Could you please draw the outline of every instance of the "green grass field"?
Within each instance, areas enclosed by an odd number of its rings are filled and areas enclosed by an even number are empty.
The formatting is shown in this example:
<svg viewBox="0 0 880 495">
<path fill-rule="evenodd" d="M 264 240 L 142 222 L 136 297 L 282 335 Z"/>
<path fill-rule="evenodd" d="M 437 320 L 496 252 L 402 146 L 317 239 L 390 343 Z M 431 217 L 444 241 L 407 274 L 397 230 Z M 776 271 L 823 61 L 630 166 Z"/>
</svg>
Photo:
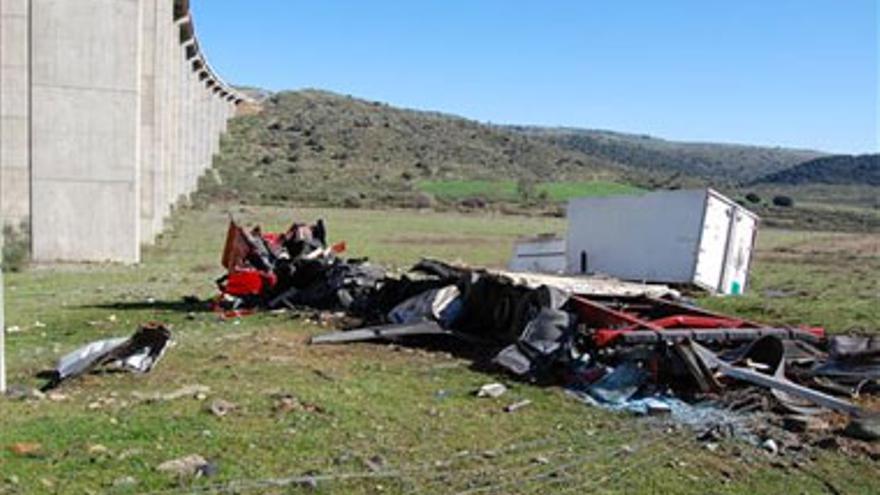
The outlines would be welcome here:
<svg viewBox="0 0 880 495">
<path fill-rule="evenodd" d="M 511 180 L 501 181 L 475 180 L 432 180 L 418 182 L 418 188 L 441 199 L 461 200 L 466 198 L 477 197 L 498 201 L 515 201 L 521 199 L 516 182 Z M 588 181 L 584 182 L 547 182 L 535 184 L 535 192 L 546 194 L 547 199 L 554 202 L 562 202 L 575 197 L 592 196 L 605 196 L 617 194 L 637 193 L 643 190 L 633 186 L 607 181 Z"/>
<path fill-rule="evenodd" d="M 284 493 L 315 492 L 301 485 L 273 487 L 266 479 L 314 475 L 318 493 L 832 493 L 869 493 L 876 490 L 877 462 L 819 450 L 814 461 L 795 464 L 731 440 L 714 453 L 704 449 L 683 431 L 665 432 L 645 420 L 588 408 L 567 397 L 560 389 L 529 386 L 477 370 L 446 348 L 427 350 L 367 344 L 332 347 L 307 347 L 306 339 L 326 328 L 283 314 L 265 314 L 225 321 L 181 302 L 183 296 L 194 294 L 204 298 L 213 294 L 213 279 L 221 273 L 219 258 L 228 210 L 216 207 L 205 211 L 184 211 L 138 266 L 98 265 L 39 267 L 6 276 L 7 324 L 21 330 L 7 335 L 10 383 L 36 386 L 35 372 L 52 366 L 57 357 L 95 338 L 130 335 L 141 321 L 160 320 L 174 325 L 176 344 L 151 374 L 140 376 L 121 374 L 92 375 L 62 386 L 63 401 L 0 401 L 0 493 Z M 769 322 L 821 324 L 836 332 L 855 328 L 880 331 L 880 235 L 821 234 L 763 231 L 750 294 L 739 298 L 701 297 L 700 304 Z M 496 266 L 504 265 L 516 236 L 564 230 L 564 220 L 392 210 L 237 208 L 230 211 L 244 222 L 263 221 L 265 228 L 280 229 L 292 220 L 326 219 L 332 241 L 347 240 L 350 256 L 363 256 L 400 269 L 425 256 Z M 219 471 L 211 478 L 179 480 L 154 470 L 159 463 L 195 452 L 216 462 Z M 168 392 L 193 383 L 211 387 L 206 402 L 188 398 L 148 404 L 134 399 L 132 392 Z M 276 411 L 273 396 L 279 393 L 294 394 L 304 402 L 317 404 L 322 411 Z M 471 392 L 482 384 L 501 380 L 512 388 L 500 399 L 475 399 Z M 218 418 L 203 410 L 214 399 L 225 399 L 238 405 L 229 416 Z M 18 442 L 36 442 L 42 446 L 38 457 L 20 457 L 7 448 Z M 534 404 L 509 415 L 503 406 L 527 397 Z"/>
</svg>

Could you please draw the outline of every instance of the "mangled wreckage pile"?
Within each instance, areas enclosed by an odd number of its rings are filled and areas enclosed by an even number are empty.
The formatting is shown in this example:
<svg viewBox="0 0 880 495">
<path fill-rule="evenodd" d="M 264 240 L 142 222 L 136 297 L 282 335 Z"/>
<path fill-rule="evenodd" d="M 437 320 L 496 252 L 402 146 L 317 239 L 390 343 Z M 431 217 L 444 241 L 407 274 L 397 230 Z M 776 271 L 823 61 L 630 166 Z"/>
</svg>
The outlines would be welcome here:
<svg viewBox="0 0 880 495">
<path fill-rule="evenodd" d="M 423 259 L 406 274 L 396 277 L 364 259 L 342 259 L 345 243 L 328 246 L 326 226 L 320 220 L 313 225 L 295 224 L 284 234 L 263 234 L 258 227 L 248 232 L 231 220 L 222 259 L 227 272 L 217 283 L 222 293 L 215 301 L 216 310 L 236 314 L 261 309 L 314 309 L 344 312 L 355 327 L 312 337 L 311 344 L 333 344 L 371 340 L 400 341 L 419 336 L 451 337 L 494 353 L 494 364 L 521 379 L 537 383 L 562 385 L 574 396 L 590 404 L 644 414 L 666 413 L 678 421 L 711 431 L 723 422 L 728 429 L 740 428 L 744 414 L 758 414 L 802 426 L 829 413 L 852 419 L 849 430 L 862 439 L 877 440 L 877 419 L 849 399 L 877 391 L 880 374 L 880 340 L 857 336 L 827 336 L 823 328 L 771 326 L 711 312 L 683 303 L 680 294 L 666 286 L 631 283 L 607 278 L 569 277 L 472 269 Z"/>
</svg>

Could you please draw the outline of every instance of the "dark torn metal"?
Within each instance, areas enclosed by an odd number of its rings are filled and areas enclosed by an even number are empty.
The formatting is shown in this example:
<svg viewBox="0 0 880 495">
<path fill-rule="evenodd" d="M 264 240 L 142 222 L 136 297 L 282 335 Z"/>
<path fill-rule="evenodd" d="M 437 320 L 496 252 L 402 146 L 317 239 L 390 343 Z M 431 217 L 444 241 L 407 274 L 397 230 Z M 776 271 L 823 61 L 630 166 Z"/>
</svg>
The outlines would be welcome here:
<svg viewBox="0 0 880 495">
<path fill-rule="evenodd" d="M 157 323 L 151 323 L 141 327 L 129 338 L 121 338 L 109 339 L 93 342 L 62 357 L 54 370 L 39 374 L 49 380 L 42 390 L 55 388 L 65 381 L 93 371 L 100 367 L 111 366 L 128 371 L 140 373 L 149 372 L 163 356 L 171 340 L 171 332 L 168 327 Z"/>
</svg>

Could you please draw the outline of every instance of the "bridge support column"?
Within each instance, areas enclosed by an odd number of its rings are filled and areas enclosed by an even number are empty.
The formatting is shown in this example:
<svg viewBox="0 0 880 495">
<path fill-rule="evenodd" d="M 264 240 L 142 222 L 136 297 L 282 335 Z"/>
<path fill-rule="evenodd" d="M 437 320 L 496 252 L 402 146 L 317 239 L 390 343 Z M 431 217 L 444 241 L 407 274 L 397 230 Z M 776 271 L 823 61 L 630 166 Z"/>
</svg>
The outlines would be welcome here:
<svg viewBox="0 0 880 495">
<path fill-rule="evenodd" d="M 30 204 L 30 142 L 29 104 L 30 94 L 29 71 L 29 0 L 0 0 L 0 65 L 0 134 L 2 141 L 0 148 L 0 229 L 4 225 L 17 226 L 29 216 Z"/>
<path fill-rule="evenodd" d="M 33 257 L 39 261 L 117 261 L 134 263 L 140 260 L 140 162 L 141 12 L 139 0 L 76 0 L 32 0 L 31 20 L 32 74 L 31 152 Z"/>
<path fill-rule="evenodd" d="M 186 199 L 197 188 L 199 178 L 210 166 L 228 117 L 242 97 L 214 73 L 199 50 L 187 0 L 0 0 L 0 224 L 17 223 L 30 217 L 32 257 L 38 261 L 111 261 L 133 263 L 140 261 L 140 244 L 152 242 L 175 204 Z"/>
</svg>

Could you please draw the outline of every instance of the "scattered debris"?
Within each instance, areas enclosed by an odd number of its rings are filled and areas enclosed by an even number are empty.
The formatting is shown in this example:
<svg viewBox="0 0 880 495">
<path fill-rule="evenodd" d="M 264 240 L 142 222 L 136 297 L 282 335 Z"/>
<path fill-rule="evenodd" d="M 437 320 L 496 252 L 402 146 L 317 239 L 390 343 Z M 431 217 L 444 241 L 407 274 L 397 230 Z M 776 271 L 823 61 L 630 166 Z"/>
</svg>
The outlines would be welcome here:
<svg viewBox="0 0 880 495">
<path fill-rule="evenodd" d="M 161 472 L 173 474 L 179 477 L 198 477 L 204 475 L 210 467 L 209 463 L 203 456 L 196 454 L 192 454 L 187 456 L 163 462 L 156 469 Z"/>
<path fill-rule="evenodd" d="M 111 396 L 109 397 L 101 397 L 87 404 L 87 410 L 96 410 L 111 406 L 120 405 L 125 405 L 116 399 L 118 398 Z"/>
<path fill-rule="evenodd" d="M 368 458 L 364 459 L 363 458 L 363 462 L 368 469 L 373 472 L 380 472 L 384 470 L 386 465 L 386 460 L 382 456 L 378 455 L 374 455 Z"/>
<path fill-rule="evenodd" d="M 519 401 L 509 405 L 505 406 L 504 412 L 511 413 L 530 405 L 533 401 L 526 399 Z"/>
<path fill-rule="evenodd" d="M 486 398 L 484 397 L 495 398 L 499 397 L 507 392 L 507 387 L 500 383 L 490 383 L 482 386 L 476 393 L 476 397 Z"/>
<path fill-rule="evenodd" d="M 852 438 L 872 442 L 880 441 L 880 415 L 875 415 L 859 418 L 853 418 L 844 430 L 844 434 Z"/>
<path fill-rule="evenodd" d="M 831 426 L 827 420 L 817 415 L 789 415 L 783 418 L 783 426 L 786 430 L 797 433 L 818 433 L 830 431 Z"/>
<path fill-rule="evenodd" d="M 145 393 L 136 391 L 131 393 L 132 397 L 137 400 L 147 402 L 153 402 L 172 401 L 188 397 L 198 400 L 205 400 L 211 389 L 207 386 L 196 384 L 182 387 L 171 392 L 165 393 L 156 392 L 150 393 Z"/>
<path fill-rule="evenodd" d="M 116 488 L 131 487 L 137 485 L 138 483 L 137 479 L 132 476 L 124 476 L 117 479 L 113 481 L 112 486 Z"/>
<path fill-rule="evenodd" d="M 218 417 L 224 417 L 234 410 L 238 407 L 236 405 L 228 401 L 221 399 L 215 399 L 210 403 L 206 409 L 212 414 Z"/>
<path fill-rule="evenodd" d="M 671 414 L 672 410 L 672 406 L 666 402 L 652 398 L 648 398 L 645 403 L 646 407 L 646 414 L 653 416 L 662 415 L 666 415 Z"/>
<path fill-rule="evenodd" d="M 55 391 L 51 391 L 47 393 L 46 392 L 45 396 L 49 401 L 56 402 L 62 402 L 68 400 L 68 395 Z"/>
<path fill-rule="evenodd" d="M 779 454 L 779 448 L 776 442 L 772 439 L 767 439 L 760 445 L 764 450 L 773 455 Z"/>
<path fill-rule="evenodd" d="M 100 456 L 105 455 L 109 453 L 109 449 L 105 446 L 101 444 L 93 444 L 88 446 L 87 451 L 90 455 L 95 456 Z"/>
<path fill-rule="evenodd" d="M 284 414 L 296 411 L 301 411 L 311 413 L 324 413 L 325 411 L 322 407 L 316 404 L 303 401 L 294 395 L 286 393 L 273 394 L 275 401 L 273 408 L 274 412 L 280 414 Z"/>
<path fill-rule="evenodd" d="M 394 340 L 400 337 L 410 337 L 420 335 L 453 335 L 450 331 L 443 329 L 437 322 L 425 321 L 420 321 L 413 323 L 395 324 L 364 328 L 313 336 L 309 342 L 313 344 L 334 344 L 383 340 Z"/>
<path fill-rule="evenodd" d="M 40 443 L 28 442 L 13 443 L 9 448 L 9 451 L 15 455 L 22 457 L 41 457 L 43 454 L 42 446 Z"/>
<path fill-rule="evenodd" d="M 46 391 L 59 386 L 63 381 L 80 376 L 103 366 L 109 366 L 137 373 L 148 373 L 163 356 L 171 341 L 170 329 L 159 323 L 150 323 L 140 327 L 131 338 L 116 338 L 97 341 L 82 347 L 62 357 L 54 370 L 40 374 L 50 381 L 42 388 Z"/>
<path fill-rule="evenodd" d="M 14 400 L 42 400 L 46 398 L 45 394 L 39 390 L 22 385 L 12 385 L 7 388 L 6 393 L 7 398 Z"/>
</svg>

